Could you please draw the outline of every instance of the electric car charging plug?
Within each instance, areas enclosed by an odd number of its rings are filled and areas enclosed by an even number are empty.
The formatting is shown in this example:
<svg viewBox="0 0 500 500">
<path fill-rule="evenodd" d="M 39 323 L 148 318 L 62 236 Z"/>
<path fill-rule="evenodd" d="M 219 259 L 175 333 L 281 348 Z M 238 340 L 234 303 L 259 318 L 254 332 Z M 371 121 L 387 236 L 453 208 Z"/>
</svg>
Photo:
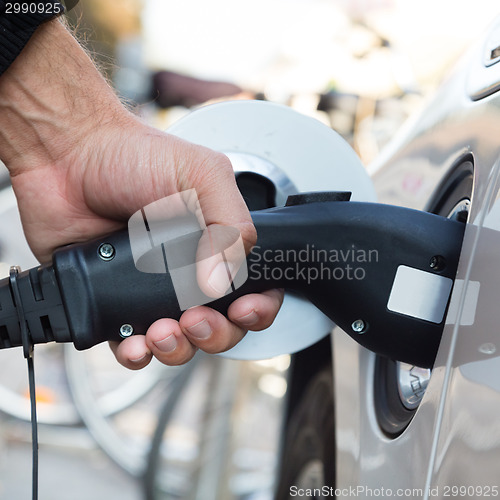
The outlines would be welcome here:
<svg viewBox="0 0 500 500">
<path fill-rule="evenodd" d="M 252 217 L 258 233 L 258 243 L 247 258 L 247 267 L 238 271 L 248 273 L 246 280 L 235 278 L 234 283 L 244 283 L 223 297 L 206 304 L 223 313 L 238 296 L 278 287 L 302 294 L 361 345 L 383 356 L 425 367 L 433 366 L 444 325 L 446 312 L 458 264 L 465 224 L 428 213 L 387 205 L 347 201 L 345 193 L 311 193 L 291 196 L 286 206 L 253 212 Z M 115 340 L 134 334 L 144 334 L 152 322 L 163 317 L 179 318 L 182 313 L 169 272 L 145 273 L 136 268 L 127 230 L 123 230 L 95 240 L 62 248 L 54 252 L 52 265 L 17 273 L 18 298 L 12 294 L 11 277 L 0 281 L 0 347 L 5 348 L 23 345 L 19 321 L 26 321 L 31 343 L 58 342 L 73 342 L 76 348 L 82 350 L 104 341 Z M 17 315 L 21 306 L 23 311 L 22 319 Z"/>
</svg>

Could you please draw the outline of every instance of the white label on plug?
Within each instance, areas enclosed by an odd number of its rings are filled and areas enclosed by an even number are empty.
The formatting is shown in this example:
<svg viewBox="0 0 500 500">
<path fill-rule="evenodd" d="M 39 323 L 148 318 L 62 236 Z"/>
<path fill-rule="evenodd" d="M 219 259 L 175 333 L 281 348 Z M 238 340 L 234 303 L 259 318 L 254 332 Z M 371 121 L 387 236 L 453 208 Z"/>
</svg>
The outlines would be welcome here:
<svg viewBox="0 0 500 500">
<path fill-rule="evenodd" d="M 400 265 L 397 270 L 388 302 L 386 307 L 391 311 L 396 312 L 404 315 L 432 322 L 438 324 L 442 322 L 448 302 L 453 284 L 453 280 L 449 278 L 406 266 Z"/>
</svg>

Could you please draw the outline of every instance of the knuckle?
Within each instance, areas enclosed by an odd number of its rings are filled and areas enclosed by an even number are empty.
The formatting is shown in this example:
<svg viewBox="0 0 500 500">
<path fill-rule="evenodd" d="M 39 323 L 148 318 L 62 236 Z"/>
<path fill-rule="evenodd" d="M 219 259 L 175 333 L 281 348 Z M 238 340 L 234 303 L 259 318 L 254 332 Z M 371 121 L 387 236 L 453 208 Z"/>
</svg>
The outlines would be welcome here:
<svg viewBox="0 0 500 500">
<path fill-rule="evenodd" d="M 219 172 L 224 175 L 229 175 L 234 176 L 234 173 L 232 165 L 229 159 L 225 154 L 215 151 L 213 153 L 213 165 L 215 169 Z"/>
<path fill-rule="evenodd" d="M 220 152 L 206 148 L 203 148 L 200 160 L 201 160 L 202 167 L 201 170 L 205 173 L 210 172 L 215 174 L 226 175 L 230 174 L 234 176 L 233 172 L 232 165 L 228 157 L 224 154 Z"/>
<path fill-rule="evenodd" d="M 246 248 L 250 249 L 256 244 L 257 240 L 257 232 L 252 220 L 245 222 L 240 225 L 240 231 Z"/>
</svg>

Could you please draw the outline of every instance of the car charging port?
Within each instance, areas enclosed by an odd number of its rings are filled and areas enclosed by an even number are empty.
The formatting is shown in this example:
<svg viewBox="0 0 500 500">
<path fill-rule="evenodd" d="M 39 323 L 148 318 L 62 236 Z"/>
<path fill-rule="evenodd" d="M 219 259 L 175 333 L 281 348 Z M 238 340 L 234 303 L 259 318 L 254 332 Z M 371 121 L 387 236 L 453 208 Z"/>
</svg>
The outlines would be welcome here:
<svg viewBox="0 0 500 500">
<path fill-rule="evenodd" d="M 404 363 L 377 356 L 375 364 L 374 382 L 375 408 L 378 424 L 386 436 L 390 438 L 395 438 L 402 434 L 410 423 L 424 397 L 426 389 L 432 375 L 432 369 L 408 363 Z M 473 176 L 474 166 L 472 154 L 468 154 L 459 160 L 437 190 L 426 209 L 430 212 L 464 224 L 468 221 L 470 211 L 473 188 Z M 429 262 L 429 267 L 435 271 L 443 270 L 447 264 L 442 255 L 434 255 Z"/>
</svg>

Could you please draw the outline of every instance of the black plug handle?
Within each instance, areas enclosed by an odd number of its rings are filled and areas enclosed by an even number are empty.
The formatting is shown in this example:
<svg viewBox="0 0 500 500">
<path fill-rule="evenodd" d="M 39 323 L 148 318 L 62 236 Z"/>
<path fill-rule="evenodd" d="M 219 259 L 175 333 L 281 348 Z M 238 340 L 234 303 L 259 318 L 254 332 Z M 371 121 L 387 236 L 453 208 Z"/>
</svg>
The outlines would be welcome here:
<svg viewBox="0 0 500 500">
<path fill-rule="evenodd" d="M 302 294 L 363 346 L 385 356 L 425 367 L 431 366 L 437 352 L 444 324 L 444 317 L 436 322 L 390 310 L 388 304 L 400 266 L 453 280 L 456 273 L 465 225 L 432 214 L 386 205 L 340 201 L 318 201 L 313 197 L 289 206 L 254 212 L 252 216 L 258 235 L 258 243 L 248 257 L 248 278 L 244 284 L 229 294 L 208 304 L 223 313 L 238 296 L 277 287 L 293 290 Z M 61 299 L 54 296 L 44 317 L 52 332 L 50 340 L 73 341 L 77 349 L 86 349 L 105 340 L 118 340 L 129 334 L 144 334 L 151 323 L 162 317 L 179 318 L 181 314 L 170 275 L 144 273 L 136 270 L 127 231 L 122 231 L 82 244 L 66 247 L 55 252 L 52 268 L 42 268 L 36 272 L 44 284 L 56 278 Z M 64 306 L 68 329 L 65 333 L 61 314 L 61 301 Z M 3 318 L 2 288 L 0 283 L 0 326 Z M 24 307 L 35 316 L 42 317 L 40 310 L 34 312 Z M 104 248 L 107 261 L 102 254 L 102 245 L 110 245 Z M 53 317 L 57 324 L 57 335 L 53 327 Z M 11 318 L 8 328 L 11 333 L 13 327 Z M 9 334 L 10 342 L 17 336 Z"/>
</svg>

